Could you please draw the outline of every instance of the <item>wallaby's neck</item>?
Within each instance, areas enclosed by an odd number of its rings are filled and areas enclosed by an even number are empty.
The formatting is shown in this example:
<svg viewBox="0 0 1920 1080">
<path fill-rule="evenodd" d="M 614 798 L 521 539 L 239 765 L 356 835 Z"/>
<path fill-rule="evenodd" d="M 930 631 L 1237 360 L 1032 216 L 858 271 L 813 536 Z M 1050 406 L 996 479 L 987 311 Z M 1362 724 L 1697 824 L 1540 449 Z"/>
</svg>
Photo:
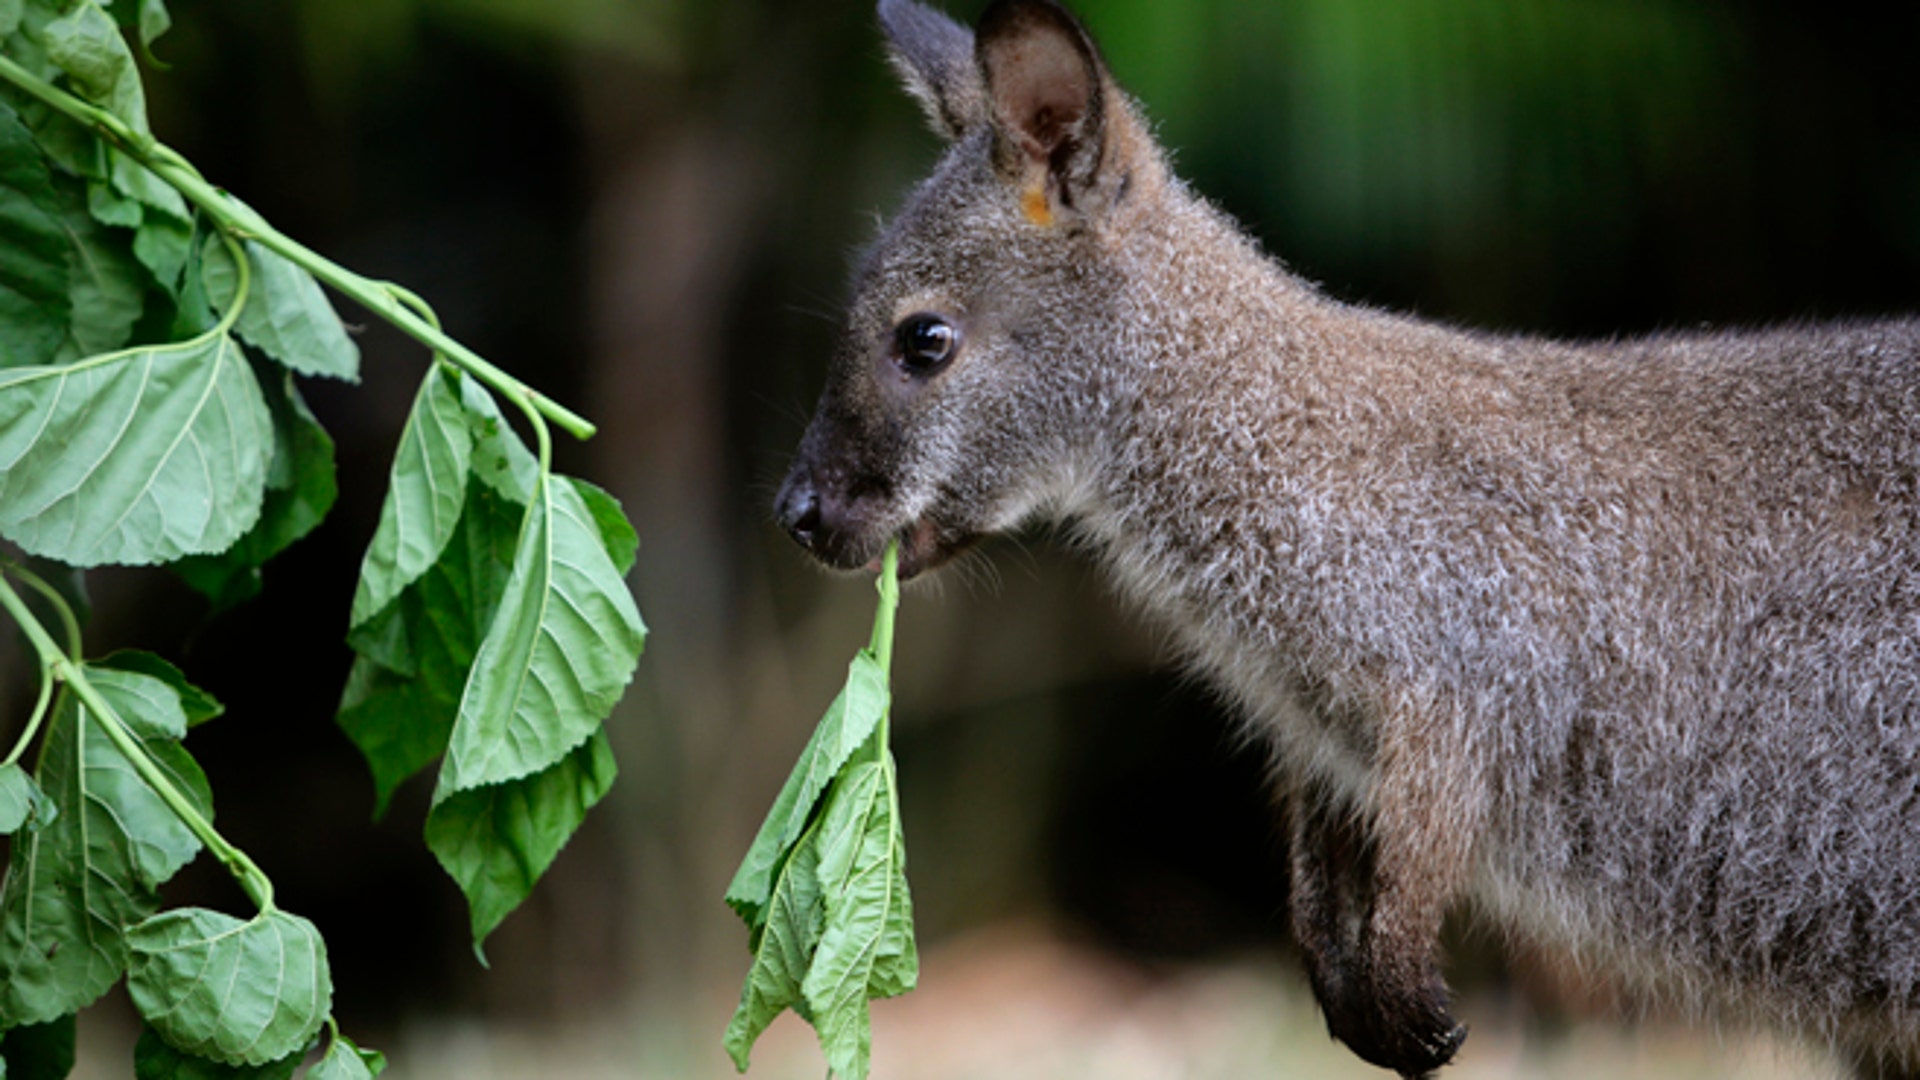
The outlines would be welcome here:
<svg viewBox="0 0 1920 1080">
<path fill-rule="evenodd" d="M 1416 460 L 1449 391 L 1424 385 L 1475 367 L 1490 369 L 1490 340 L 1331 301 L 1263 253 L 1224 217 L 1177 186 L 1168 188 L 1165 213 L 1141 222 L 1122 243 L 1127 276 L 1112 362 L 1111 408 L 1079 519 L 1136 602 L 1168 619 L 1181 650 L 1227 685 L 1258 715 L 1288 708 L 1275 690 L 1287 686 L 1340 699 L 1360 689 L 1335 669 L 1291 667 L 1338 641 L 1345 658 L 1363 666 L 1370 651 L 1340 568 L 1355 533 L 1368 527 L 1366 503 L 1385 488 L 1422 482 L 1393 463 Z"/>
</svg>

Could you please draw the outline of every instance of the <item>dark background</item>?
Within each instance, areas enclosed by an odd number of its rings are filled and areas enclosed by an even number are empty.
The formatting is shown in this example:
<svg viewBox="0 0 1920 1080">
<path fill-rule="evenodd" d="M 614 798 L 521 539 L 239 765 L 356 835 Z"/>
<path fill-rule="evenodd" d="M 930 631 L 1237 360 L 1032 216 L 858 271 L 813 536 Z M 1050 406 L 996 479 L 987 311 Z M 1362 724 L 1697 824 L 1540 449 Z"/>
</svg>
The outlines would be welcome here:
<svg viewBox="0 0 1920 1080">
<path fill-rule="evenodd" d="M 273 876 L 281 905 L 316 919 L 330 940 L 342 1023 L 379 1046 L 424 1023 L 559 1024 L 724 998 L 745 970 L 744 934 L 718 899 L 763 810 L 866 633 L 873 595 L 863 583 L 817 574 L 770 523 L 767 504 L 819 386 L 851 257 L 938 150 L 889 74 L 867 5 L 587 0 L 177 0 L 149 87 L 155 132 L 293 236 L 357 271 L 402 282 L 430 300 L 453 335 L 601 425 L 593 442 L 557 446 L 558 461 L 621 497 L 643 540 L 632 582 L 653 633 L 633 690 L 610 724 L 624 775 L 535 895 L 489 942 L 490 971 L 474 964 L 461 899 L 417 839 L 431 781 L 415 782 L 377 824 L 365 768 L 330 720 L 348 664 L 343 623 L 396 438 L 425 359 L 420 348 L 343 302 L 365 353 L 361 386 L 309 381 L 303 390 L 338 442 L 341 500 L 326 525 L 268 567 L 264 597 L 217 618 L 163 571 L 95 572 L 94 651 L 135 643 L 172 657 L 230 708 L 189 743 L 212 777 L 221 828 Z M 1913 54 L 1920 9 L 1661 0 L 1089 0 L 1079 5 L 1121 82 L 1144 102 L 1181 171 L 1302 274 L 1339 296 L 1472 326 L 1584 337 L 1909 310 L 1920 282 L 1920 114 Z M 1001 543 L 907 598 L 898 625 L 896 736 L 923 947 L 1011 919 L 1039 919 L 1072 939 L 1153 967 L 1283 948 L 1284 888 L 1261 758 L 1203 692 L 1166 669 L 1155 642 L 1072 554 L 1039 534 Z M 1458 949 L 1466 983 L 1499 994 L 1509 978 L 1492 944 L 1470 937 Z M 232 887 L 203 859 L 173 892 L 231 905 Z M 17 699 L 18 651 L 0 653 Z"/>
</svg>

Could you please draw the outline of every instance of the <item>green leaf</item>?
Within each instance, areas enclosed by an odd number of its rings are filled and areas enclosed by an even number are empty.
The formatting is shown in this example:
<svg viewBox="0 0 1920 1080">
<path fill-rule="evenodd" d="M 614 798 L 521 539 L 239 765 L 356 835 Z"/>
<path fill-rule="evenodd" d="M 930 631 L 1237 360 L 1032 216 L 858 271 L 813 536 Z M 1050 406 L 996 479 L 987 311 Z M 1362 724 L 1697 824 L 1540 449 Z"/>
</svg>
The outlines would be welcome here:
<svg viewBox="0 0 1920 1080">
<path fill-rule="evenodd" d="M 49 362 L 65 337 L 71 309 L 68 291 L 68 239 L 60 221 L 51 175 L 29 131 L 11 108 L 0 102 L 0 368 Z"/>
<path fill-rule="evenodd" d="M 247 922 L 202 907 L 169 910 L 128 929 L 128 991 L 148 1027 L 178 1050 L 225 1064 L 263 1066 L 304 1050 L 318 1033 L 331 1007 L 332 985 L 324 944 L 317 929 L 306 919 L 270 907 Z"/>
<path fill-rule="evenodd" d="M 146 213 L 137 228 L 132 247 L 135 256 L 151 273 L 155 281 L 172 297 L 178 297 L 183 271 L 189 259 L 194 231 L 190 220 L 167 213 Z"/>
<path fill-rule="evenodd" d="M 57 809 L 53 803 L 17 762 L 0 766 L 0 835 L 11 835 L 23 829 L 36 829 L 52 820 L 57 814 Z"/>
<path fill-rule="evenodd" d="M 90 0 L 83 0 L 64 16 L 47 23 L 41 32 L 48 58 L 68 75 L 79 95 L 104 107 L 139 132 L 149 132 L 143 88 L 134 58 L 112 17 Z"/>
<path fill-rule="evenodd" d="M 0 1077 L 15 1080 L 61 1080 L 70 1074 L 75 1064 L 75 1017 L 69 1014 L 48 1023 L 27 1025 L 10 1029 L 0 1036 Z"/>
<path fill-rule="evenodd" d="M 770 809 L 755 840 L 727 890 L 726 900 L 756 931 L 761 924 L 777 868 L 804 831 L 827 786 L 859 748 L 868 741 L 890 704 L 886 673 L 870 650 L 863 649 L 851 661 L 846 682 L 821 720 Z"/>
<path fill-rule="evenodd" d="M 373 539 L 365 555 L 349 624 L 357 628 L 382 610 L 439 558 L 459 521 L 465 500 L 473 440 L 469 417 L 459 398 L 458 375 L 437 364 L 430 367 L 415 398 L 390 470 L 388 492 Z"/>
<path fill-rule="evenodd" d="M 646 634 L 631 597 L 609 556 L 590 513 L 572 484 L 548 481 L 539 485 L 523 525 L 514 566 L 498 611 L 475 659 L 439 778 L 435 803 L 455 793 L 524 777 L 548 768 L 597 731 L 631 678 Z"/>
<path fill-rule="evenodd" d="M 308 408 L 289 371 L 256 362 L 254 370 L 273 418 L 274 450 L 259 519 L 249 531 L 219 555 L 190 556 L 174 564 L 174 569 L 193 587 L 211 599 L 217 612 L 257 595 L 261 582 L 260 568 L 323 521 L 337 497 L 333 441 Z"/>
<path fill-rule="evenodd" d="M 855 762 L 833 788 L 816 841 L 820 849 L 818 873 L 825 918 L 818 946 L 802 986 L 827 1062 L 843 1080 L 865 1080 L 872 1048 L 868 1000 L 899 995 L 915 986 L 918 968 L 911 918 L 911 902 L 906 883 L 904 845 L 896 813 L 897 797 L 892 759 L 888 754 L 882 761 Z"/>
<path fill-rule="evenodd" d="M 348 680 L 338 720 L 373 770 L 376 817 L 386 812 L 387 801 L 402 781 L 430 765 L 445 751 L 472 663 L 511 573 L 523 508 L 503 499 L 479 481 L 470 481 L 465 511 L 438 560 L 379 615 L 350 634 L 347 640 L 359 654 Z"/>
<path fill-rule="evenodd" d="M 617 768 L 603 730 L 594 730 L 585 743 L 540 773 L 478 788 L 438 794 L 426 822 L 425 842 L 468 899 L 471 929 L 476 949 L 488 934 L 523 901 L 586 815 L 613 784 Z"/>
<path fill-rule="evenodd" d="M 173 1048 L 151 1029 L 144 1029 L 134 1049 L 134 1075 L 137 1080 L 290 1080 L 305 1056 L 303 1052 L 296 1052 L 265 1066 L 227 1065 L 184 1053 Z"/>
<path fill-rule="evenodd" d="M 143 221 L 144 212 L 140 202 L 121 195 L 108 182 L 90 181 L 87 185 L 88 211 L 95 220 L 104 224 L 129 229 L 137 229 Z"/>
<path fill-rule="evenodd" d="M 61 808 L 58 816 L 37 830 L 14 837 L 9 872 L 0 887 L 0 1027 L 46 1022 L 90 1004 L 118 980 L 127 960 L 123 929 L 150 916 L 159 905 L 154 890 L 195 856 L 200 843 L 108 738 L 98 718 L 77 703 L 76 695 L 64 691 L 51 719 L 38 770 L 40 787 Z M 211 799 L 204 775 L 178 742 L 188 722 L 173 687 L 152 676 L 88 665 L 85 676 L 117 714 L 147 754 L 204 818 L 212 819 Z"/>
<path fill-rule="evenodd" d="M 258 520 L 265 483 L 273 421 L 252 371 L 231 339 L 218 334 L 177 345 L 129 350 L 67 364 L 0 371 L 0 533 L 30 552 L 81 566 L 166 562 L 184 555 L 225 550 Z"/>
<path fill-rule="evenodd" d="M 139 0 L 139 10 L 138 27 L 142 45 L 149 46 L 171 27 L 171 18 L 163 0 Z"/>
<path fill-rule="evenodd" d="M 142 46 L 149 46 L 171 26 L 171 19 L 163 0 L 112 0 L 107 6 L 117 22 L 123 26 L 134 26 L 138 28 Z"/>
<path fill-rule="evenodd" d="M 250 290 L 235 327 L 241 337 L 279 362 L 303 374 L 331 377 L 357 383 L 359 353 L 336 312 L 310 273 L 257 242 L 249 240 L 243 244 L 251 269 Z M 208 237 L 202 248 L 202 275 L 207 297 L 217 310 L 224 312 L 232 302 L 238 286 L 238 273 L 226 244 L 217 234 Z"/>
<path fill-rule="evenodd" d="M 531 501 L 540 475 L 539 462 L 503 418 L 491 395 L 474 378 L 461 378 L 461 402 L 467 411 L 473 440 L 472 473 L 499 494 L 523 505 Z"/>
<path fill-rule="evenodd" d="M 305 1080 L 371 1080 L 386 1070 L 386 1060 L 383 1054 L 358 1047 L 344 1035 L 335 1033 L 326 1053 L 306 1074 Z"/>
<path fill-rule="evenodd" d="M 67 339 L 54 360 L 69 361 L 115 350 L 126 343 L 143 310 L 147 274 L 131 249 L 131 239 L 126 233 L 101 224 L 92 217 L 76 181 L 69 186 L 56 181 L 56 188 L 61 194 L 61 223 L 68 239 L 67 262 L 72 320 Z"/>
<path fill-rule="evenodd" d="M 747 1071 L 751 1046 L 781 1012 L 792 1007 L 806 1018 L 811 1016 L 802 987 L 824 926 L 824 906 L 818 880 L 819 854 L 810 831 L 801 838 L 775 879 L 764 924 L 755 937 L 753 962 L 742 989 L 741 1000 L 725 1032 L 724 1045 L 739 1071 Z"/>
<path fill-rule="evenodd" d="M 573 478 L 567 478 L 581 498 L 591 515 L 616 571 L 623 577 L 629 572 L 635 560 L 639 546 L 639 538 L 634 528 L 625 515 L 618 500 L 602 489 L 586 481 Z"/>
<path fill-rule="evenodd" d="M 872 643 L 851 664 L 847 683 L 814 732 L 729 888 L 727 900 L 748 924 L 754 960 L 724 1042 L 737 1067 L 745 1072 L 752 1044 L 783 1009 L 790 1007 L 815 1027 L 832 1072 L 845 1080 L 866 1080 L 871 1051 L 870 1000 L 904 993 L 917 983 L 918 969 L 893 760 L 887 747 L 887 666 L 898 599 L 897 544 L 884 555 Z"/>
<path fill-rule="evenodd" d="M 192 727 L 224 714 L 224 705 L 210 694 L 189 682 L 179 668 L 160 656 L 143 650 L 121 649 L 91 663 L 95 666 L 145 675 L 160 680 L 175 692 L 187 727 Z"/>
</svg>

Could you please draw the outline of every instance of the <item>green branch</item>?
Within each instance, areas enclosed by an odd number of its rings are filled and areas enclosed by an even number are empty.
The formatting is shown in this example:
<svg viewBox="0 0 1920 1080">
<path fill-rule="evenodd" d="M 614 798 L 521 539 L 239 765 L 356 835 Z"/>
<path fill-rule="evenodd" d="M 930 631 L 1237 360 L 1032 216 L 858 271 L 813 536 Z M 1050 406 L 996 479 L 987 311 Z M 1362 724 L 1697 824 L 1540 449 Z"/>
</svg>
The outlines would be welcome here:
<svg viewBox="0 0 1920 1080">
<path fill-rule="evenodd" d="M 439 329 L 429 311 L 425 317 L 411 305 L 426 306 L 397 285 L 363 277 L 325 258 L 279 232 L 259 214 L 206 181 L 186 159 L 148 134 L 133 129 L 112 113 L 80 99 L 39 78 L 6 57 L 0 55 L 0 76 L 67 116 L 92 129 L 177 190 L 233 236 L 252 239 L 289 260 L 471 374 L 528 413 L 537 411 L 579 439 L 590 438 L 596 430 L 593 424 L 512 377 Z"/>
<path fill-rule="evenodd" d="M 15 620 L 39 654 L 44 686 L 57 681 L 65 684 L 96 717 L 103 731 L 151 789 L 215 856 L 221 861 L 262 912 L 274 909 L 271 881 L 247 855 L 222 837 L 153 761 L 112 707 L 86 677 L 84 666 L 64 652 L 8 582 L 5 573 L 0 573 L 0 603 Z M 53 594 L 62 609 L 66 603 Z"/>
</svg>

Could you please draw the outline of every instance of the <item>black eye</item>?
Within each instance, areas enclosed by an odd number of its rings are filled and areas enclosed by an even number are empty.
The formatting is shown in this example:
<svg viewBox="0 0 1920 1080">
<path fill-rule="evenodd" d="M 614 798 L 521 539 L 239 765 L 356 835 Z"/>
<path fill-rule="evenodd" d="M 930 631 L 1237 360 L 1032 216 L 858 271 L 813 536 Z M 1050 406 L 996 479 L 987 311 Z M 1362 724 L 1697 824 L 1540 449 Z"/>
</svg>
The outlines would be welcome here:
<svg viewBox="0 0 1920 1080">
<path fill-rule="evenodd" d="M 895 330 L 895 356 L 902 369 L 913 376 L 930 376 L 943 368 L 951 361 L 959 342 L 958 330 L 940 317 L 928 314 L 918 314 L 903 320 Z"/>
</svg>

